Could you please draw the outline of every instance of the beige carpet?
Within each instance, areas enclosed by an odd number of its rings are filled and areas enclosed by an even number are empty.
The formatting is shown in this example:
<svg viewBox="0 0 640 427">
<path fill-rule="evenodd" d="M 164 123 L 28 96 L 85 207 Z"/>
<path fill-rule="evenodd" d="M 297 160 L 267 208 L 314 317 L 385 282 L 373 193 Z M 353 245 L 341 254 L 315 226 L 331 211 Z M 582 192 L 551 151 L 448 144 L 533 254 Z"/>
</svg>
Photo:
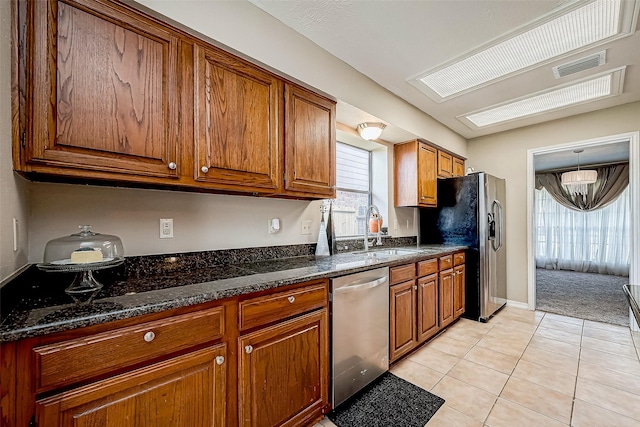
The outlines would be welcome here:
<svg viewBox="0 0 640 427">
<path fill-rule="evenodd" d="M 536 309 L 547 312 L 555 313 L 567 316 L 619 325 L 628 326 L 628 303 L 621 287 L 629 281 L 628 277 L 558 270 L 536 269 Z"/>
</svg>

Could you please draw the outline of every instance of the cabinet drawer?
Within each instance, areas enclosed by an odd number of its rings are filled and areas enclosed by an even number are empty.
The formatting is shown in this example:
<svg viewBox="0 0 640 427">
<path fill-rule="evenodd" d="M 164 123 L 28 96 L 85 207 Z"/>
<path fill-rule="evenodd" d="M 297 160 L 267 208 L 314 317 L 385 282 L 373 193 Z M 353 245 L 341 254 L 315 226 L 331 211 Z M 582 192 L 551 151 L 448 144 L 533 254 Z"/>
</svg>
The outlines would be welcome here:
<svg viewBox="0 0 640 427">
<path fill-rule="evenodd" d="M 38 392 L 59 387 L 120 369 L 220 338 L 224 332 L 224 307 L 217 307 L 198 312 L 181 315 L 75 339 L 34 348 L 36 364 Z"/>
<path fill-rule="evenodd" d="M 452 255 L 448 255 L 439 258 L 439 269 L 440 271 L 452 268 L 453 264 L 453 257 Z"/>
<path fill-rule="evenodd" d="M 438 259 L 431 259 L 424 261 L 418 262 L 418 277 L 422 277 L 428 275 L 433 274 L 438 272 Z"/>
<path fill-rule="evenodd" d="M 390 283 L 391 285 L 399 283 L 405 281 L 410 280 L 415 278 L 415 274 L 416 270 L 415 264 L 412 263 L 407 265 L 396 267 L 390 269 Z"/>
<path fill-rule="evenodd" d="M 465 254 L 464 252 L 460 252 L 453 255 L 454 259 L 453 261 L 455 266 L 461 265 L 465 263 Z"/>
<path fill-rule="evenodd" d="M 284 292 L 279 292 L 274 294 L 250 299 L 240 302 L 239 310 L 240 320 L 240 329 L 245 330 L 257 326 L 266 324 L 300 314 L 326 306 L 328 294 L 326 282 L 322 281 L 303 287 Z"/>
</svg>

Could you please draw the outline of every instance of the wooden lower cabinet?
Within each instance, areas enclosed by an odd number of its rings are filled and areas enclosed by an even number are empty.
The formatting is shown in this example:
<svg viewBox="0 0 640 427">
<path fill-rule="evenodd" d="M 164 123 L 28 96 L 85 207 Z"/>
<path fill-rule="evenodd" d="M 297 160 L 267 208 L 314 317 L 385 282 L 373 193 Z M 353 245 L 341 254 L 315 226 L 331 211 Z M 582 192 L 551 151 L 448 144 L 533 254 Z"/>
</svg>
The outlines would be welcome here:
<svg viewBox="0 0 640 427">
<path fill-rule="evenodd" d="M 453 293 L 453 304 L 454 318 L 460 317 L 465 311 L 465 265 L 459 265 L 454 268 L 454 277 L 453 282 L 454 286 Z"/>
<path fill-rule="evenodd" d="M 225 343 L 216 346 L 203 349 L 62 393 L 36 401 L 37 426 L 44 427 L 88 426 L 95 427 L 139 427 L 222 426 L 226 426 L 226 363 L 227 351 Z"/>
<path fill-rule="evenodd" d="M 454 291 L 454 279 L 453 268 L 439 272 L 439 279 L 440 284 L 439 289 L 439 313 L 440 327 L 444 327 L 450 324 L 454 319 L 453 297 Z"/>
<path fill-rule="evenodd" d="M 260 329 L 239 338 L 239 398 L 240 426 L 263 427 L 305 425 L 316 419 L 321 409 L 328 403 L 329 377 L 328 316 L 326 308 L 293 319 Z"/>
<path fill-rule="evenodd" d="M 417 296 L 417 310 L 418 320 L 417 341 L 421 343 L 435 335 L 438 330 L 438 274 L 432 274 L 418 279 Z"/>
<path fill-rule="evenodd" d="M 416 301 L 417 287 L 414 279 L 391 286 L 390 290 L 390 360 L 394 361 L 414 348 L 416 344 Z"/>
</svg>

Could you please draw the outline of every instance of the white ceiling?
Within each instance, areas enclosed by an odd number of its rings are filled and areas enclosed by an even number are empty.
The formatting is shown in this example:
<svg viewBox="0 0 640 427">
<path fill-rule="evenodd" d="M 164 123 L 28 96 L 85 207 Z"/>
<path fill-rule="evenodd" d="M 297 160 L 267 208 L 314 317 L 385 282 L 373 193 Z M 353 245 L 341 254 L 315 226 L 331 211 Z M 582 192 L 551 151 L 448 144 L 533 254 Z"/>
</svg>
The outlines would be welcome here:
<svg viewBox="0 0 640 427">
<path fill-rule="evenodd" d="M 640 100 L 640 30 L 633 34 L 562 58 L 445 101 L 438 104 L 407 82 L 408 78 L 440 65 L 475 49 L 574 1 L 558 0 L 444 0 L 403 1 L 381 0 L 318 0 L 310 1 L 288 0 L 249 0 L 256 5 L 403 99 L 412 104 L 466 138 L 471 138 Z M 563 84 L 626 65 L 624 92 L 620 95 L 545 114 L 475 130 L 462 123 L 457 116 Z M 606 48 L 606 64 L 559 79 L 554 78 L 552 67 L 595 53 Z M 357 124 L 355 115 L 363 114 L 338 103 L 338 121 L 349 125 Z M 385 129 L 383 139 L 397 143 L 388 133 Z"/>
<path fill-rule="evenodd" d="M 582 166 L 611 164 L 629 161 L 629 152 L 630 144 L 628 139 L 595 146 L 583 147 L 579 157 L 579 164 Z M 575 149 L 562 150 L 564 151 L 541 154 L 534 156 L 534 171 L 539 172 L 553 170 L 559 170 L 567 168 L 575 168 L 578 164 L 578 154 L 574 152 Z"/>
</svg>

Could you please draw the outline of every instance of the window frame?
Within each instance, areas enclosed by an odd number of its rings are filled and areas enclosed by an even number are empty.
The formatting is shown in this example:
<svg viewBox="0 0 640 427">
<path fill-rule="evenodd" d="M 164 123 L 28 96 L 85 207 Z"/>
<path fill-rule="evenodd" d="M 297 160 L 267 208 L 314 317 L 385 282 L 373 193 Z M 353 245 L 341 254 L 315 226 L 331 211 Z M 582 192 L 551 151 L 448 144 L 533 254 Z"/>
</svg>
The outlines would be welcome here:
<svg viewBox="0 0 640 427">
<path fill-rule="evenodd" d="M 373 179 L 372 168 L 373 164 L 372 159 L 372 152 L 369 150 L 339 141 L 336 141 L 336 144 L 340 144 L 345 145 L 351 148 L 363 151 L 367 153 L 368 181 L 368 191 L 351 189 L 343 187 L 336 186 L 336 191 L 349 192 L 347 193 L 366 194 L 367 196 L 367 207 L 372 205 L 373 197 L 373 193 L 372 189 L 373 185 L 372 180 Z M 357 237 L 362 237 L 358 234 L 353 235 L 337 235 L 336 238 L 339 239 L 351 239 Z M 337 175 L 337 168 L 336 172 Z"/>
</svg>

